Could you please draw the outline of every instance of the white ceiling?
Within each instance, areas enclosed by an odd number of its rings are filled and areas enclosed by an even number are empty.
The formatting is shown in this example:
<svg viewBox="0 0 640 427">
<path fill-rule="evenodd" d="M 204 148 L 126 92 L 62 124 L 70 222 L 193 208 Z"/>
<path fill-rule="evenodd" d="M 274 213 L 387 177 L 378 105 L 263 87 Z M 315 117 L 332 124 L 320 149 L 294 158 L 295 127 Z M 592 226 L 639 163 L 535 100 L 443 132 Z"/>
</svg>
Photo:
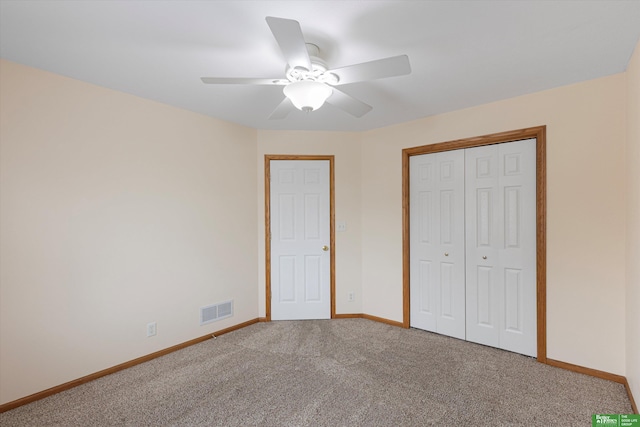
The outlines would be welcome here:
<svg viewBox="0 0 640 427">
<path fill-rule="evenodd" d="M 624 71 L 640 35 L 640 1 L 524 1 L 471 1 L 196 1 L 0 0 L 0 56 L 6 59 L 258 129 L 292 129 L 362 131 L 622 72 Z M 408 54 L 412 68 L 411 75 L 340 86 L 343 91 L 373 106 L 373 111 L 357 119 L 330 105 L 308 114 L 296 110 L 283 120 L 267 120 L 283 97 L 281 86 L 204 85 L 199 77 L 284 77 L 285 62 L 265 20 L 266 15 L 299 20 L 306 41 L 318 45 L 330 69 L 396 55 Z"/>
</svg>

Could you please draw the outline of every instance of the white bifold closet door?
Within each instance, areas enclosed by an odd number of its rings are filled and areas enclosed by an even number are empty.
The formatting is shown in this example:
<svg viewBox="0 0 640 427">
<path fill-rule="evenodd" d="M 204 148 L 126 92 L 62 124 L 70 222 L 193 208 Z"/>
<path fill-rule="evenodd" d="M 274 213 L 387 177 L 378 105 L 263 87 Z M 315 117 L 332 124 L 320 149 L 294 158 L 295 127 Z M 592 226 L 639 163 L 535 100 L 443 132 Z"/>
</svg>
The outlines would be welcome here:
<svg viewBox="0 0 640 427">
<path fill-rule="evenodd" d="M 465 338 L 465 253 L 464 214 L 464 150 L 455 150 L 446 152 L 410 157 L 410 181 L 411 261 L 410 266 L 411 326 L 463 339 Z"/>
<path fill-rule="evenodd" d="M 411 326 L 536 357 L 536 174 L 535 139 L 410 157 L 410 296 Z"/>
<path fill-rule="evenodd" d="M 536 356 L 536 162 L 535 139 L 473 148 L 465 150 L 466 175 L 465 179 L 466 245 L 466 331 L 467 340 L 512 351 L 531 356 Z"/>
</svg>

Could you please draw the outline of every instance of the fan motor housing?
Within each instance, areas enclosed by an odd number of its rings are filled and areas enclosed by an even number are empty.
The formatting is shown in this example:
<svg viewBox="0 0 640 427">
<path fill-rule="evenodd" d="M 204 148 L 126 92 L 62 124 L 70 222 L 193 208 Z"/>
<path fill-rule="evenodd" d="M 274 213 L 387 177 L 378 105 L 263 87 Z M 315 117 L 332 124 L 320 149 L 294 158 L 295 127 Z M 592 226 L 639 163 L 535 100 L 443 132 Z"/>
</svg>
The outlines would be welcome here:
<svg viewBox="0 0 640 427">
<path fill-rule="evenodd" d="M 289 81 L 294 82 L 307 80 L 316 81 L 333 85 L 337 84 L 339 80 L 338 76 L 327 71 L 328 68 L 324 60 L 318 56 L 320 51 L 317 45 L 310 43 L 306 43 L 306 45 L 312 67 L 311 71 L 301 67 L 287 67 L 285 71 L 286 76 Z"/>
</svg>

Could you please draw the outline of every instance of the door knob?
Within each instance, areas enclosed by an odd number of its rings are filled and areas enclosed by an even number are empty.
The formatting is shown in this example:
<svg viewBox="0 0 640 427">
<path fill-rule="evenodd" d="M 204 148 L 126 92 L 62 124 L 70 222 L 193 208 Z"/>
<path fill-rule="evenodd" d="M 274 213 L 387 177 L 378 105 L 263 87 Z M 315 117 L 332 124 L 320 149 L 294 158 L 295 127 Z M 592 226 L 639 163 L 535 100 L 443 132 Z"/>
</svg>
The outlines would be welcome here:
<svg viewBox="0 0 640 427">
<path fill-rule="evenodd" d="M 445 256 L 449 256 L 449 253 L 447 252 L 444 253 Z"/>
<path fill-rule="evenodd" d="M 487 258 L 487 256 L 483 256 L 482 259 L 486 260 Z"/>
<path fill-rule="evenodd" d="M 329 247 L 325 245 L 322 247 L 323 252 L 324 251 L 328 251 Z"/>
</svg>

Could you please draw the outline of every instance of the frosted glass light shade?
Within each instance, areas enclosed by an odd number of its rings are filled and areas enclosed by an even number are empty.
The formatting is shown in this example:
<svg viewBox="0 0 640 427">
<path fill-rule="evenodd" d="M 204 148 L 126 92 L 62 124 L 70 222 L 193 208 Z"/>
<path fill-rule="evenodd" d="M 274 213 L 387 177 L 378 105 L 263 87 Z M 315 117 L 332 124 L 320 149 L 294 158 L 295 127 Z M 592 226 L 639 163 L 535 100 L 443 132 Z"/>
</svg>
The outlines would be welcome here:
<svg viewBox="0 0 640 427">
<path fill-rule="evenodd" d="M 303 111 L 312 111 L 321 107 L 329 96 L 332 94 L 332 88 L 325 84 L 320 82 L 309 80 L 303 80 L 301 81 L 293 82 L 284 87 L 284 93 L 286 97 L 290 99 L 296 108 Z"/>
</svg>

